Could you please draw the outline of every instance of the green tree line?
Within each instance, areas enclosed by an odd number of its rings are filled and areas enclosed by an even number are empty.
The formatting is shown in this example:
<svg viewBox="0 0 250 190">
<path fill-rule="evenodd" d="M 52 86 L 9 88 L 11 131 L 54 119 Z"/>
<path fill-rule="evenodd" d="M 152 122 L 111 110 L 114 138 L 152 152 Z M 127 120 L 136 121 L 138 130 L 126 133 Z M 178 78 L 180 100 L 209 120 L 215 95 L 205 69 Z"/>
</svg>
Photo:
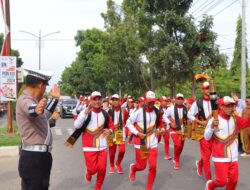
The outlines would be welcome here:
<svg viewBox="0 0 250 190">
<path fill-rule="evenodd" d="M 239 92 L 240 88 L 240 42 L 241 22 L 239 17 L 237 28 L 237 36 L 235 46 L 234 58 L 231 64 L 227 61 L 227 56 L 219 52 L 219 46 L 215 43 L 218 35 L 212 30 L 213 24 L 213 17 L 205 15 L 196 25 L 194 19 L 188 13 L 193 0 L 176 1 L 172 0 L 123 0 L 121 6 L 116 5 L 113 0 L 107 0 L 107 11 L 101 14 L 104 21 L 104 29 L 102 30 L 95 28 L 84 30 L 79 30 L 75 36 L 76 46 L 80 47 L 76 60 L 68 67 L 64 71 L 61 78 L 60 85 L 63 93 L 68 95 L 77 94 L 88 94 L 94 90 L 98 90 L 107 95 L 115 93 L 127 93 L 137 96 L 141 96 L 146 91 L 150 89 L 156 91 L 157 95 L 168 95 L 173 96 L 180 91 L 186 96 L 191 96 L 195 97 L 200 95 L 200 84 L 194 78 L 195 74 L 200 73 L 205 73 L 215 78 L 217 84 L 217 88 L 220 95 L 230 94 L 231 91 Z"/>
</svg>

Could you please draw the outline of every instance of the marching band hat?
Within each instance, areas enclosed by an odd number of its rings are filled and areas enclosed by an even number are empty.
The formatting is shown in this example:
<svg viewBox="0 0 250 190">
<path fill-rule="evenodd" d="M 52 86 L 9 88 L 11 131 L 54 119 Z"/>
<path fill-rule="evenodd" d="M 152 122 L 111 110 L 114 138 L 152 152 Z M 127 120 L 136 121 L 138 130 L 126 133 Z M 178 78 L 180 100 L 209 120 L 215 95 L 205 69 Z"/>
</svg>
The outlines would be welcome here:
<svg viewBox="0 0 250 190">
<path fill-rule="evenodd" d="M 129 103 L 133 103 L 133 99 L 131 98 L 126 101 Z"/>
<path fill-rule="evenodd" d="M 170 97 L 162 96 L 160 98 L 160 102 L 164 101 L 171 102 L 171 101 Z"/>
<path fill-rule="evenodd" d="M 95 91 L 91 93 L 90 99 L 94 99 L 96 97 L 102 97 L 101 93 L 97 91 Z"/>
<path fill-rule="evenodd" d="M 146 102 L 149 102 L 147 103 L 151 102 L 155 102 L 156 101 L 156 97 L 154 92 L 152 91 L 147 91 L 145 95 L 145 98 Z"/>
<path fill-rule="evenodd" d="M 79 99 L 80 101 L 84 101 L 85 99 L 85 97 L 81 95 L 80 95 Z"/>
<path fill-rule="evenodd" d="M 235 104 L 236 102 L 233 100 L 234 99 L 228 96 L 224 96 L 221 102 L 222 106 L 223 105 Z"/>
<path fill-rule="evenodd" d="M 139 97 L 138 99 L 138 103 L 144 102 L 145 101 L 144 97 Z"/>
<path fill-rule="evenodd" d="M 160 102 L 167 101 L 167 100 L 166 96 L 161 96 L 160 98 Z"/>
<path fill-rule="evenodd" d="M 184 98 L 184 95 L 180 93 L 179 92 L 176 96 L 176 99 L 181 98 L 185 99 Z"/>
<path fill-rule="evenodd" d="M 202 89 L 206 89 L 209 88 L 209 84 L 210 86 L 209 81 L 208 83 L 207 81 L 202 84 Z"/>
<path fill-rule="evenodd" d="M 117 94 L 113 94 L 111 97 L 111 99 L 120 99 L 120 96 Z"/>
</svg>

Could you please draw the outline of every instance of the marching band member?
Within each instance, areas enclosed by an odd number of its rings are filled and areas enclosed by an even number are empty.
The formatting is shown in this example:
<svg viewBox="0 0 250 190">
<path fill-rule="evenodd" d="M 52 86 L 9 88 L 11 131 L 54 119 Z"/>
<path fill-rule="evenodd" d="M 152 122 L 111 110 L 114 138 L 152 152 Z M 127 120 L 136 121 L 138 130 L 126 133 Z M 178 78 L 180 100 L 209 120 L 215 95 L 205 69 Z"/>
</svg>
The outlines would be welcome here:
<svg viewBox="0 0 250 190">
<path fill-rule="evenodd" d="M 163 119 L 166 124 L 169 125 L 169 132 L 174 143 L 174 161 L 173 159 L 174 165 L 174 169 L 178 170 L 179 168 L 180 170 L 180 156 L 182 152 L 184 145 L 185 140 L 184 135 L 184 125 L 187 125 L 187 108 L 183 105 L 184 99 L 184 95 L 180 93 L 179 92 L 176 96 L 176 101 L 175 105 L 170 106 L 166 111 L 163 116 Z"/>
<path fill-rule="evenodd" d="M 91 182 L 92 176 L 97 173 L 97 178 L 95 188 L 95 190 L 100 190 L 102 186 L 105 176 L 106 172 L 107 158 L 107 139 L 106 141 L 107 136 L 114 132 L 114 125 L 111 118 L 105 110 L 101 109 L 102 105 L 102 96 L 100 92 L 94 91 L 90 97 L 90 104 L 85 110 L 81 111 L 74 123 L 74 127 L 77 129 L 81 128 L 85 128 L 82 133 L 82 140 L 83 152 L 85 159 L 86 169 L 86 173 L 85 178 L 87 182 Z"/>
<path fill-rule="evenodd" d="M 155 93 L 149 90 L 145 95 L 146 107 L 140 109 L 133 113 L 127 121 L 127 126 L 131 132 L 134 136 L 135 156 L 136 162 L 131 164 L 130 167 L 129 177 L 132 182 L 136 180 L 136 172 L 141 171 L 145 169 L 148 161 L 149 163 L 149 169 L 146 190 L 152 190 L 152 189 L 156 174 L 156 170 L 158 151 L 158 140 L 157 135 L 164 133 L 163 123 L 160 115 L 158 109 L 153 106 L 156 100 Z"/>
<path fill-rule="evenodd" d="M 238 169 L 238 134 L 240 130 L 245 128 L 250 127 L 250 118 L 243 118 L 234 115 L 235 101 L 230 96 L 225 96 L 223 99 L 218 119 L 211 118 L 209 121 L 205 130 L 205 136 L 204 134 L 205 139 L 211 141 L 212 149 L 212 159 L 214 163 L 215 172 L 216 180 L 208 180 L 206 184 L 206 190 L 212 190 L 218 187 L 222 187 L 226 186 L 226 190 L 235 190 L 237 185 L 238 177 L 239 174 Z"/>
<path fill-rule="evenodd" d="M 209 82 L 204 82 L 202 85 L 202 89 L 203 97 L 201 100 L 197 100 L 197 101 L 193 103 L 189 111 L 188 112 L 188 118 L 197 123 L 196 129 L 200 129 L 196 131 L 196 140 L 200 142 L 200 149 L 201 159 L 198 161 L 196 161 L 197 172 L 198 176 L 202 177 L 203 175 L 203 170 L 202 170 L 204 167 L 204 171 L 206 180 L 210 180 L 211 178 L 210 160 L 211 152 L 211 142 L 205 139 L 204 138 L 204 131 L 208 121 L 212 116 L 212 108 L 210 98 Z"/>
<path fill-rule="evenodd" d="M 115 171 L 114 166 L 116 166 L 117 171 L 119 174 L 123 173 L 123 170 L 121 166 L 121 163 L 125 153 L 125 147 L 126 131 L 125 126 L 128 116 L 126 109 L 121 108 L 120 103 L 120 97 L 118 94 L 114 94 L 111 98 L 112 102 L 112 109 L 109 109 L 108 114 L 109 112 L 110 117 L 111 117 L 115 127 L 115 135 L 113 141 L 113 143 L 110 143 L 109 149 L 110 167 L 110 172 L 108 173 L 114 173 Z M 117 160 L 115 163 L 115 156 L 117 147 L 118 145 L 119 151 Z M 118 135 L 119 130 L 121 133 L 121 135 Z"/>
<path fill-rule="evenodd" d="M 164 148 L 165 152 L 164 159 L 171 160 L 172 158 L 172 157 L 169 153 L 169 140 L 170 136 L 169 131 L 167 127 L 167 126 L 165 127 L 166 131 L 164 137 Z M 160 102 L 161 104 L 159 108 L 161 114 L 162 114 L 163 116 L 166 111 L 168 107 L 169 108 L 171 104 L 171 101 L 170 97 L 169 97 L 164 96 L 160 97 Z"/>
<path fill-rule="evenodd" d="M 73 110 L 72 113 L 74 117 L 74 120 L 76 120 L 78 115 L 82 110 L 86 108 L 86 105 L 84 101 L 85 101 L 85 100 L 84 96 L 80 95 L 79 99 L 76 106 Z"/>
<path fill-rule="evenodd" d="M 144 108 L 145 106 L 145 101 L 144 97 L 139 97 L 138 100 L 138 105 L 135 110 L 136 111 L 140 109 L 140 108 Z M 133 138 L 133 134 L 129 131 L 128 133 L 129 139 L 128 140 L 128 144 L 131 145 L 132 143 Z"/>
<path fill-rule="evenodd" d="M 245 128 L 247 129 L 243 129 L 243 137 L 244 153 L 243 153 L 239 156 L 250 156 L 250 128 Z M 249 96 L 247 97 L 246 98 L 246 106 L 243 110 L 242 113 L 242 117 L 246 118 L 250 118 L 250 96 Z"/>
</svg>

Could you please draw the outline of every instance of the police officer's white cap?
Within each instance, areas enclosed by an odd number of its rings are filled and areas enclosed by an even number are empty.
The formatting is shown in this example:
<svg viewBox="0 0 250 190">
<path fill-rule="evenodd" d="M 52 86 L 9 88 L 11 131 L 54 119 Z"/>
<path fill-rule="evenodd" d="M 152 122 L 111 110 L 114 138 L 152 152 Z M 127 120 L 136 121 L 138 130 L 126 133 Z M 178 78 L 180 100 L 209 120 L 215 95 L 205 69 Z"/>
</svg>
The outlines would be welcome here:
<svg viewBox="0 0 250 190">
<path fill-rule="evenodd" d="M 25 76 L 28 76 L 29 75 L 40 79 L 45 81 L 49 81 L 53 75 L 53 73 L 49 71 L 36 70 L 28 69 L 23 69 L 26 71 Z"/>
</svg>

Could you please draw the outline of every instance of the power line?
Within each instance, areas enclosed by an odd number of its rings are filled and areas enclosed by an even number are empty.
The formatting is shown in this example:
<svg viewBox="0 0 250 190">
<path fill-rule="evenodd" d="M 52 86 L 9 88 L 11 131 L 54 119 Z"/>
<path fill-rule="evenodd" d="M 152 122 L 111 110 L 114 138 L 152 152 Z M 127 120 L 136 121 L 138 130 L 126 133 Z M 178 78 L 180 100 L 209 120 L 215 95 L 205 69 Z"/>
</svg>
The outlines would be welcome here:
<svg viewBox="0 0 250 190">
<path fill-rule="evenodd" d="M 204 9 L 202 8 L 206 8 L 205 7 L 210 5 L 210 4 L 214 2 L 214 0 L 212 0 L 210 3 L 209 0 L 208 1 L 202 4 L 191 13 L 193 15 L 194 13 L 194 15 L 198 13 Z M 198 11 L 198 12 L 197 13 L 197 11 Z M 196 13 L 195 14 L 195 12 L 196 12 Z"/>
<path fill-rule="evenodd" d="M 191 6 L 195 6 L 200 0 L 198 0 Z"/>
<path fill-rule="evenodd" d="M 219 35 L 218 33 L 218 37 L 225 39 L 229 41 L 234 42 L 234 40 L 228 38 L 223 36 L 224 35 Z"/>
<path fill-rule="evenodd" d="M 236 0 L 234 1 L 226 7 L 214 15 L 212 16 L 214 17 L 221 13 L 222 12 L 226 9 L 228 8 L 238 1 L 239 0 Z"/>
<path fill-rule="evenodd" d="M 225 50 L 234 49 L 234 47 L 230 47 L 228 48 L 218 49 L 221 51 Z"/>
<path fill-rule="evenodd" d="M 220 34 L 220 36 L 235 36 L 236 34 L 235 32 L 234 34 L 232 33 L 230 34 Z"/>
<path fill-rule="evenodd" d="M 226 48 L 219 49 L 221 52 L 221 50 L 225 50 L 234 49 L 236 47 L 230 47 Z M 245 46 L 250 46 L 250 44 L 248 44 Z M 249 49 L 248 51 L 250 51 Z"/>
<path fill-rule="evenodd" d="M 207 4 L 211 6 L 208 6 L 204 7 L 204 9 L 202 9 L 202 11 L 204 11 L 204 12 L 201 13 L 200 15 L 201 15 L 205 14 L 203 13 L 206 12 L 208 10 L 212 7 L 219 3 L 220 2 L 224 0 L 217 0 L 219 1 L 215 1 L 214 4 L 211 5 L 210 4 L 214 2 L 209 2 L 211 3 Z M 199 14 L 197 14 L 198 12 L 194 14 L 194 16 L 198 16 Z M 206 8 L 206 10 L 205 11 L 203 10 Z M 201 10 L 199 11 L 200 13 Z"/>
<path fill-rule="evenodd" d="M 212 10 L 224 1 L 225 0 L 219 0 L 221 1 L 217 1 L 216 3 L 212 5 L 201 14 L 195 19 L 197 19 L 201 17 L 203 15 L 207 13 Z"/>
</svg>

